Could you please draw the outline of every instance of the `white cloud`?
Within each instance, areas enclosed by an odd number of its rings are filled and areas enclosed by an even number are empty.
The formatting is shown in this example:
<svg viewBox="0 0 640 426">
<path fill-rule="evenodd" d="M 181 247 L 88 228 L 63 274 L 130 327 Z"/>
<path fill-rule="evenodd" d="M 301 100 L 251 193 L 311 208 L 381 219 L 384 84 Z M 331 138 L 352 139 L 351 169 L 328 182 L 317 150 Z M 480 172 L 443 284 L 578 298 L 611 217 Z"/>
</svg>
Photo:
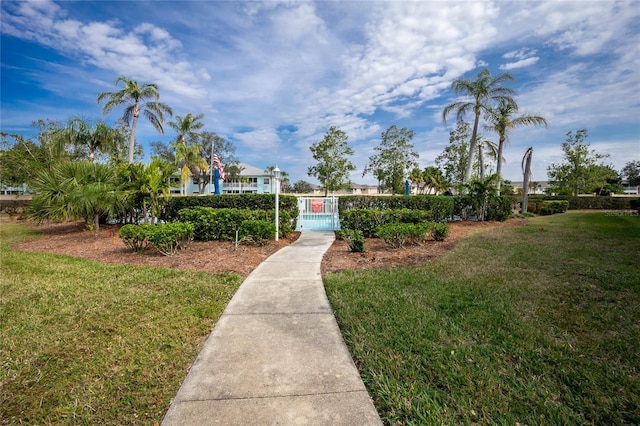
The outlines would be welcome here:
<svg viewBox="0 0 640 426">
<path fill-rule="evenodd" d="M 519 60 L 515 62 L 508 63 L 500 66 L 499 68 L 502 70 L 510 70 L 530 66 L 536 63 L 540 58 L 538 57 L 530 57 L 528 58 Z"/>
</svg>

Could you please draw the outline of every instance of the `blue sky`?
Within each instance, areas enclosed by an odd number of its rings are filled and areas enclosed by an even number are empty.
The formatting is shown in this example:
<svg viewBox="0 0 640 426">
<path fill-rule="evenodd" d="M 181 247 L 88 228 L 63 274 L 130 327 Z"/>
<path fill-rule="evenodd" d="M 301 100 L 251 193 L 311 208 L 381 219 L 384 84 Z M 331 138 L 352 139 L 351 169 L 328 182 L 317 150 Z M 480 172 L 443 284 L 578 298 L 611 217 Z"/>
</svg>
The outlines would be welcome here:
<svg viewBox="0 0 640 426">
<path fill-rule="evenodd" d="M 114 80 L 119 75 L 159 85 L 162 102 L 169 104 L 177 115 L 204 113 L 205 128 L 233 142 L 238 160 L 263 168 L 273 164 L 288 172 L 293 182 L 301 179 L 316 182 L 305 173 L 313 161 L 308 146 L 321 140 L 332 124 L 347 132 L 357 170 L 351 176 L 353 183 L 376 183 L 370 174 L 362 178 L 362 171 L 384 131 L 393 124 L 412 129 L 421 167 L 430 166 L 448 143 L 448 134 L 456 122 L 453 116 L 446 127 L 441 118 L 443 107 L 455 99 L 449 87 L 455 78 L 473 78 L 481 68 L 488 67 L 494 76 L 504 71 L 513 74 L 521 112 L 545 116 L 550 127 L 516 129 L 505 152 L 504 177 L 521 181 L 520 160 L 528 146 L 534 146 L 533 180 L 546 180 L 547 167 L 562 160 L 560 146 L 567 132 L 587 127 L 592 148 L 611 157 L 606 161 L 619 170 L 627 161 L 640 160 L 640 2 L 537 1 L 533 2 L 411 1 L 378 2 L 358 1 L 267 1 L 263 2 L 177 1 L 49 1 L 15 2 L 1 1 L 1 130 L 32 136 L 31 121 L 45 118 L 64 121 L 79 114 L 94 120 L 103 117 L 95 96 L 102 91 L 115 91 Z M 146 122 L 141 119 L 136 136 L 149 155 L 148 143 L 157 140 L 169 142 L 176 136 L 169 128 L 162 137 Z M 104 118 L 113 125 L 121 111 L 116 110 Z M 498 140 L 494 135 L 484 132 L 489 139 Z"/>
</svg>

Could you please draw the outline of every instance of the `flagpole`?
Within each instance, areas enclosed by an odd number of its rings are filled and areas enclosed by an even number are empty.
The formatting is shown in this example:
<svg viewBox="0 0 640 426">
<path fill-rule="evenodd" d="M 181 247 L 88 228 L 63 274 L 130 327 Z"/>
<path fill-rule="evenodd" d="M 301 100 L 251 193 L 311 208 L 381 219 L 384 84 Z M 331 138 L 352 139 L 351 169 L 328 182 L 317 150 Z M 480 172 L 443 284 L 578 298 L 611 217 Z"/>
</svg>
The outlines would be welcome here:
<svg viewBox="0 0 640 426">
<path fill-rule="evenodd" d="M 211 144 L 211 154 L 210 173 L 210 194 L 213 194 L 214 192 L 213 172 L 213 162 L 214 146 L 214 142 L 212 139 Z"/>
</svg>

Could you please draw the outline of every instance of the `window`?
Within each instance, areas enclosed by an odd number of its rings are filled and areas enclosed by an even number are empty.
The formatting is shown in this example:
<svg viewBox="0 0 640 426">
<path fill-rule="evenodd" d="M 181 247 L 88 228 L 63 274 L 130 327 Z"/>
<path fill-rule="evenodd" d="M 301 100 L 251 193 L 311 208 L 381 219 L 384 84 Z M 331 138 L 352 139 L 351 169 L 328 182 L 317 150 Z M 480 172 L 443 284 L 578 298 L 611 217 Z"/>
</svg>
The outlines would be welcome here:
<svg viewBox="0 0 640 426">
<path fill-rule="evenodd" d="M 269 185 L 270 183 L 270 182 L 269 178 L 264 178 L 264 183 L 265 185 Z"/>
</svg>

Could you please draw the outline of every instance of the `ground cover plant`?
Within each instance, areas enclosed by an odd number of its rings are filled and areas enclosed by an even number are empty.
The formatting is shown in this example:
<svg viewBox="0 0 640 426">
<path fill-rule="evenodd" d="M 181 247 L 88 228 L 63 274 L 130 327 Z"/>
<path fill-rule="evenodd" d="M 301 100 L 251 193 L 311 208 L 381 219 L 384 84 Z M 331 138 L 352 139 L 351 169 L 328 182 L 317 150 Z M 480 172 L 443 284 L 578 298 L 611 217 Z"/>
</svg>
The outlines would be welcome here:
<svg viewBox="0 0 640 426">
<path fill-rule="evenodd" d="M 640 283 L 637 255 L 640 249 L 640 215 L 613 215 L 602 212 L 570 212 L 560 215 L 531 218 L 526 226 L 484 230 L 460 241 L 454 250 L 424 266 L 329 274 L 324 278 L 327 292 L 348 345 L 379 411 L 387 424 L 640 424 Z"/>
<path fill-rule="evenodd" d="M 204 339 L 241 282 L 238 274 L 212 274 L 163 268 L 104 264 L 68 256 L 14 251 L 8 248 L 22 239 L 35 238 L 36 234 L 21 224 L 3 223 L 0 229 L 2 261 L 0 267 L 0 358 L 2 362 L 0 373 L 0 422 L 6 424 L 153 424 L 160 421 L 200 349 Z"/>
</svg>

